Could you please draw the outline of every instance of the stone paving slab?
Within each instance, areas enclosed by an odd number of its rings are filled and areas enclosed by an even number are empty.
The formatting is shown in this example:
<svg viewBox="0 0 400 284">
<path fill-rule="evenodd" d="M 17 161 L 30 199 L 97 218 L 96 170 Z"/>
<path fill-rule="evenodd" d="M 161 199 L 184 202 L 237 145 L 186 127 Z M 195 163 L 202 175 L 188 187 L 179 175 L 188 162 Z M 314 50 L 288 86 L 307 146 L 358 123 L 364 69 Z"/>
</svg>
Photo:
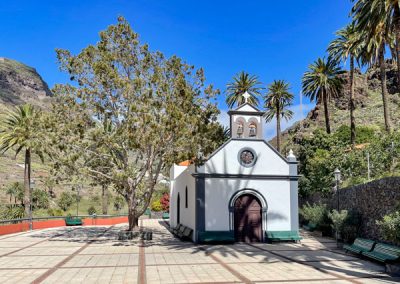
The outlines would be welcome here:
<svg viewBox="0 0 400 284">
<path fill-rule="evenodd" d="M 294 263 L 288 263 L 279 262 L 275 263 L 244 263 L 230 264 L 231 267 L 247 278 L 252 281 L 277 281 L 302 280 L 306 281 L 311 280 L 320 279 L 321 281 L 326 280 L 333 280 L 337 278 L 325 273 L 316 270 L 310 267 L 304 266 L 300 264 Z"/>
<path fill-rule="evenodd" d="M 161 266 L 157 267 L 153 266 L 150 266 L 146 268 L 147 283 L 203 283 L 226 282 L 239 282 L 241 281 L 218 264 L 202 264 L 200 265 L 190 265 L 168 266 Z"/>
<path fill-rule="evenodd" d="M 113 244 L 109 244 L 105 243 L 107 244 L 97 245 L 91 244 L 79 253 L 82 255 L 85 254 L 100 254 L 102 255 L 107 254 L 105 255 L 112 254 L 124 254 L 128 253 L 133 254 L 131 253 L 138 254 L 139 252 L 139 248 L 137 245 L 128 243 L 124 244 L 118 243 Z"/>
<path fill-rule="evenodd" d="M 0 240 L 0 248 L 22 248 L 31 245 L 33 245 L 38 242 L 37 240 L 33 241 L 25 242 L 21 242 L 9 241 L 9 239 L 7 239 L 4 241 Z"/>
<path fill-rule="evenodd" d="M 76 268 L 60 269 L 55 272 L 46 279 L 43 283 L 53 284 L 56 283 L 58 284 L 81 283 L 89 284 L 94 283 L 98 284 L 101 283 L 137 283 L 138 267 L 113 267 L 111 268 Z"/>
<path fill-rule="evenodd" d="M 28 256 L 20 257 L 6 256 L 0 258 L 0 268 L 4 269 L 5 268 L 13 268 L 11 269 L 18 268 L 50 268 L 54 266 L 65 258 L 65 256 Z"/>
<path fill-rule="evenodd" d="M 196 254 L 184 253 L 164 253 L 148 254 L 146 251 L 146 265 L 163 265 L 170 264 L 168 265 L 187 264 L 196 264 L 217 263 L 213 259 L 207 256 L 202 252 Z"/>
<path fill-rule="evenodd" d="M 130 255 L 131 254 L 124 254 L 102 255 L 77 255 L 61 267 L 82 267 L 89 266 L 87 267 L 98 266 L 138 266 L 138 255 L 134 254 Z"/>
<path fill-rule="evenodd" d="M 231 250 L 233 251 L 214 251 L 212 254 L 217 257 L 221 259 L 223 262 L 228 263 L 256 263 L 263 262 L 267 263 L 274 262 L 283 262 L 288 261 L 284 259 L 276 256 L 270 253 L 262 251 L 258 251 L 242 252 Z"/>
<path fill-rule="evenodd" d="M 14 269 L 10 270 L 0 270 L 0 283 L 5 284 L 16 284 L 14 283 L 22 284 L 26 284 L 30 283 L 42 274 L 46 272 L 46 269 Z"/>
<path fill-rule="evenodd" d="M 36 256 L 45 255 L 43 256 L 62 255 L 68 255 L 72 254 L 78 250 L 81 246 L 70 246 L 64 247 L 60 246 L 56 247 L 37 247 L 33 246 L 14 253 L 10 256 L 29 256 L 31 255 Z"/>
<path fill-rule="evenodd" d="M 302 251 L 281 250 L 280 249 L 279 254 L 285 257 L 299 261 L 337 261 L 337 260 L 344 261 L 356 260 L 359 259 L 350 255 L 340 254 L 329 251 L 322 250 Z"/>
</svg>

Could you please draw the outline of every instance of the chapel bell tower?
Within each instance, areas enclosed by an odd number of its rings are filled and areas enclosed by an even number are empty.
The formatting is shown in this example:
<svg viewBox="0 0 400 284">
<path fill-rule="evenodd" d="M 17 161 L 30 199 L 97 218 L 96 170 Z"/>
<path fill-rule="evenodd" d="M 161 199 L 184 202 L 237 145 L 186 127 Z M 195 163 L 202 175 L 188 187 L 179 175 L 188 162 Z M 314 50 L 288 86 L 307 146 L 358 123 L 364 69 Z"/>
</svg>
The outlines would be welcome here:
<svg viewBox="0 0 400 284">
<path fill-rule="evenodd" d="M 231 138 L 242 139 L 263 139 L 263 131 L 262 127 L 263 123 L 263 117 L 264 113 L 248 102 L 248 98 L 251 96 L 246 92 L 242 95 L 245 99 L 245 103 L 233 110 L 228 111 L 230 118 L 230 126 Z"/>
</svg>

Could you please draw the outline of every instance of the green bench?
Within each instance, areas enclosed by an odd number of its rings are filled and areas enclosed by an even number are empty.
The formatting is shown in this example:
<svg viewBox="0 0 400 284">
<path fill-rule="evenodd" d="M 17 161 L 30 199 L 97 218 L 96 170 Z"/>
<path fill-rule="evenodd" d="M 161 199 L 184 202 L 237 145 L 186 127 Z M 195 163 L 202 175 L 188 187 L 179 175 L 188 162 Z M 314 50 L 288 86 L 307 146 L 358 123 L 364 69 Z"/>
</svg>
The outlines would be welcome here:
<svg viewBox="0 0 400 284">
<path fill-rule="evenodd" d="M 376 260 L 380 262 L 387 263 L 398 261 L 400 258 L 400 247 L 396 247 L 396 246 L 379 243 L 377 243 L 371 252 L 362 252 L 362 255 Z"/>
<path fill-rule="evenodd" d="M 67 226 L 79 226 L 83 224 L 82 220 L 81 218 L 68 216 L 68 217 L 65 218 L 66 227 Z"/>
<path fill-rule="evenodd" d="M 343 248 L 346 252 L 350 251 L 356 254 L 360 254 L 364 252 L 371 252 L 375 244 L 375 242 L 371 240 L 360 238 L 356 238 L 356 239 L 353 244 L 349 245 L 344 245 Z"/>
<path fill-rule="evenodd" d="M 162 219 L 169 219 L 169 213 L 168 212 L 164 212 L 162 215 Z"/>
<path fill-rule="evenodd" d="M 296 241 L 296 242 L 301 240 L 302 238 L 299 236 L 298 231 L 267 231 L 266 234 L 266 240 L 269 241 Z"/>
<path fill-rule="evenodd" d="M 190 228 L 181 224 L 178 224 L 178 226 L 170 230 L 176 236 L 181 239 L 191 240 L 192 238 L 193 230 Z"/>
</svg>

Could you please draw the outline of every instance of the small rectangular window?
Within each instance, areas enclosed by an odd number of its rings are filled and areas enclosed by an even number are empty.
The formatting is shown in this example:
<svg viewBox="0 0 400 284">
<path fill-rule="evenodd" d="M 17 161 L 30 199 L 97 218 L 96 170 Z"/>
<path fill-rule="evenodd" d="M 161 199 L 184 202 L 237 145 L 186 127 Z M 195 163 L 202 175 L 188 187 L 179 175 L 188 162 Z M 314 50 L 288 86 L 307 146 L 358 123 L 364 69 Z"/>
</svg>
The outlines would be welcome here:
<svg viewBox="0 0 400 284">
<path fill-rule="evenodd" d="M 185 193 L 185 208 L 188 208 L 188 189 L 186 186 Z"/>
</svg>

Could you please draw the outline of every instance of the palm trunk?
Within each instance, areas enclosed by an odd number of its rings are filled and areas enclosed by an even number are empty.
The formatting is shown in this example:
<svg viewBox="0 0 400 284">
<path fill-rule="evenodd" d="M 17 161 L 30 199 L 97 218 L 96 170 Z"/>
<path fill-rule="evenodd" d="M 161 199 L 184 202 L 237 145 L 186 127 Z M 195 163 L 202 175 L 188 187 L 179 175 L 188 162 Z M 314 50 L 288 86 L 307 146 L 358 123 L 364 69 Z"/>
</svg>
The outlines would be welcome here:
<svg viewBox="0 0 400 284">
<path fill-rule="evenodd" d="M 331 132 L 330 122 L 329 115 L 328 102 L 326 94 L 323 89 L 322 92 L 322 98 L 324 106 L 324 112 L 325 118 L 326 130 L 327 134 L 330 134 Z"/>
<path fill-rule="evenodd" d="M 390 118 L 389 114 L 388 105 L 388 95 L 386 83 L 386 72 L 384 56 L 384 45 L 382 44 L 380 48 L 379 55 L 379 60 L 380 70 L 381 82 L 382 96 L 383 106 L 384 116 L 385 128 L 387 132 L 390 132 L 391 128 Z"/>
<path fill-rule="evenodd" d="M 354 112 L 355 108 L 354 93 L 355 85 L 354 87 L 355 82 L 354 77 L 354 58 L 352 55 L 350 58 L 350 123 L 351 135 L 350 139 L 352 147 L 354 147 L 356 138 L 356 130 Z"/>
<path fill-rule="evenodd" d="M 102 214 L 107 215 L 108 213 L 108 196 L 109 194 L 107 185 L 102 185 Z"/>
<path fill-rule="evenodd" d="M 396 59 L 395 57 L 397 64 L 397 85 L 399 92 L 400 90 L 400 9 L 397 3 L 394 6 L 394 21 L 395 25 L 394 29 L 396 41 L 395 47 L 396 51 Z"/>
<path fill-rule="evenodd" d="M 29 148 L 25 150 L 25 159 L 24 180 L 24 187 L 25 189 L 24 198 L 25 213 L 26 217 L 30 218 L 32 217 L 31 206 L 31 192 L 30 188 L 31 172 L 31 152 Z"/>
<path fill-rule="evenodd" d="M 277 126 L 276 124 L 277 134 L 277 151 L 280 152 L 281 136 L 280 118 L 280 112 L 279 107 L 278 105 L 276 112 L 276 120 Z"/>
</svg>

